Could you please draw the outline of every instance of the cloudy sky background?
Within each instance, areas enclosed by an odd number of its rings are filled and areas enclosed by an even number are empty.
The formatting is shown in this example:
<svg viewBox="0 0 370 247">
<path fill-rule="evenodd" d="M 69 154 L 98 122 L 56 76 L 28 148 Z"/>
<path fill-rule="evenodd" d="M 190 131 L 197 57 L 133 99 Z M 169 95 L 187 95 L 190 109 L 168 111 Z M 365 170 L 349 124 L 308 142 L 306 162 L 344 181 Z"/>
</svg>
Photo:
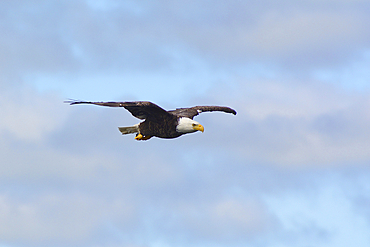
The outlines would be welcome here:
<svg viewBox="0 0 370 247">
<path fill-rule="evenodd" d="M 332 0 L 186 1 L 124 1 L 104 0 L 42 1 L 2 0 L 0 11 L 0 247 L 35 246 L 82 246 L 105 247 L 231 246 L 276 247 L 285 246 L 370 247 L 370 11 L 370 2 L 366 0 Z M 146 142 L 136 142 L 133 135 L 121 136 L 116 127 L 133 125 L 139 121 L 123 109 L 82 105 L 73 107 L 62 103 L 67 98 L 96 101 L 115 100 L 150 100 L 167 109 L 198 105 L 226 105 L 237 109 L 238 115 L 206 112 L 195 119 L 205 126 L 205 132 L 187 135 L 174 140 L 152 139 Z"/>
</svg>

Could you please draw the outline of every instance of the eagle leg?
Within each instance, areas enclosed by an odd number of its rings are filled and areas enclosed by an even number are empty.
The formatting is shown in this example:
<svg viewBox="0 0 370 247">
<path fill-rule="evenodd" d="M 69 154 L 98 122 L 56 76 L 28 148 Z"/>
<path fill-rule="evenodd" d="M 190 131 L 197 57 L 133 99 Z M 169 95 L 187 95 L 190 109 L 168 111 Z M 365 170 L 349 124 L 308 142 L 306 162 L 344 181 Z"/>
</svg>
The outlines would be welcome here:
<svg viewBox="0 0 370 247">
<path fill-rule="evenodd" d="M 143 135 L 139 133 L 139 134 L 136 135 L 135 139 L 138 140 L 147 140 L 151 138 L 153 136 L 143 136 Z"/>
</svg>

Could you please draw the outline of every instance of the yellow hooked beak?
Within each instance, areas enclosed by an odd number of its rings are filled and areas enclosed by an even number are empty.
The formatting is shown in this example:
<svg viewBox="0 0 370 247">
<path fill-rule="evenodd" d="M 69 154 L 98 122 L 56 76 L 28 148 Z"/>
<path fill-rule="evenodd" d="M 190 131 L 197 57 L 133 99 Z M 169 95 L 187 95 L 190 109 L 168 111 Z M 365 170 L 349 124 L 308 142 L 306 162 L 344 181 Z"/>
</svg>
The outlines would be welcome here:
<svg viewBox="0 0 370 247">
<path fill-rule="evenodd" d="M 202 125 L 198 124 L 198 125 L 193 126 L 193 129 L 199 131 L 204 132 L 204 127 Z"/>
</svg>

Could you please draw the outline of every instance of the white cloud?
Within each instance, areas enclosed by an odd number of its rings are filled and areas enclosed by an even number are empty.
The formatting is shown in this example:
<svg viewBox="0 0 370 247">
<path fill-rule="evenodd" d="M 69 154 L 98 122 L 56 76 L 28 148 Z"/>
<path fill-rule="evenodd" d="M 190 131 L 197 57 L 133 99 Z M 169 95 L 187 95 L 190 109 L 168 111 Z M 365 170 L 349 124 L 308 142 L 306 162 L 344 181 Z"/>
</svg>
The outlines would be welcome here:
<svg viewBox="0 0 370 247">
<path fill-rule="evenodd" d="M 15 201 L 4 195 L 0 195 L 0 238 L 4 241 L 16 243 L 45 243 L 57 241 L 66 244 L 75 243 L 90 237 L 105 220 L 119 218 L 124 222 L 129 222 L 133 217 L 135 210 L 129 202 L 118 200 L 108 203 L 105 201 L 79 194 L 65 195 L 58 195 L 54 194 L 50 195 L 37 196 L 33 201 L 23 202 Z"/>
<path fill-rule="evenodd" d="M 268 55 L 277 54 L 280 56 L 291 56 L 297 52 L 327 49 L 328 50 L 338 46 L 343 48 L 354 41 L 357 41 L 366 28 L 363 24 L 362 20 L 357 16 L 353 15 L 348 15 L 341 13 L 335 13 L 321 11 L 317 12 L 295 12 L 291 14 L 283 13 L 278 13 L 274 12 L 264 14 L 253 29 L 249 32 L 245 32 L 244 42 L 246 47 L 252 51 Z"/>
<path fill-rule="evenodd" d="M 208 102 L 225 102 L 236 109 L 238 113 L 235 117 L 229 118 L 217 115 L 212 115 L 206 118 L 211 120 L 209 124 L 203 121 L 205 126 L 211 125 L 211 131 L 220 133 L 207 137 L 215 140 L 210 143 L 225 143 L 225 147 L 242 160 L 247 161 L 249 160 L 272 163 L 285 166 L 312 166 L 353 164 L 351 162 L 364 162 L 370 158 L 368 150 L 370 146 L 370 132 L 367 127 L 370 123 L 369 112 L 369 102 L 365 93 L 355 92 L 347 92 L 332 85 L 325 85 L 310 81 L 300 82 L 291 79 L 286 82 L 272 79 L 266 80 L 246 80 L 241 81 L 238 88 L 229 89 L 221 85 L 209 93 Z M 233 100 L 226 95 L 234 95 Z M 227 131 L 218 131 L 225 130 L 226 125 Z M 216 144 L 214 148 L 218 148 Z"/>
<path fill-rule="evenodd" d="M 247 239 L 252 236 L 257 235 L 269 228 L 269 216 L 262 204 L 253 199 L 237 198 L 223 199 L 219 198 L 215 201 L 209 201 L 209 198 L 205 198 L 198 201 L 185 201 L 181 200 L 177 205 L 172 205 L 172 213 L 174 221 L 169 224 L 183 233 L 182 234 L 176 233 L 178 236 L 184 235 L 188 238 L 210 239 L 219 243 L 224 242 L 232 243 Z"/>
<path fill-rule="evenodd" d="M 329 176 L 330 185 L 326 182 L 320 184 L 320 188 L 311 189 L 306 192 L 293 190 L 271 196 L 265 196 L 266 205 L 271 213 L 275 215 L 278 223 L 277 228 L 280 233 L 278 239 L 273 240 L 275 243 L 290 244 L 297 246 L 305 245 L 326 246 L 346 246 L 355 244 L 357 246 L 367 246 L 370 244 L 368 236 L 370 225 L 366 218 L 355 210 L 354 203 L 346 190 L 345 186 L 338 184 L 340 180 L 334 182 Z M 350 183 L 356 183 L 355 180 Z M 287 238 L 281 237 L 286 235 Z"/>
<path fill-rule="evenodd" d="M 269 243 L 282 246 L 323 245 L 327 241 L 338 247 L 353 234 L 356 245 L 369 244 L 362 236 L 368 229 L 368 198 L 359 192 L 369 189 L 355 187 L 360 202 L 348 197 L 334 186 L 343 183 L 342 177 L 329 182 L 315 194 L 310 189 L 317 178 L 314 172 L 326 170 L 325 178 L 339 167 L 334 164 L 347 165 L 349 172 L 356 167 L 366 183 L 368 176 L 358 164 L 369 161 L 370 135 L 370 104 L 368 92 L 346 92 L 334 84 L 325 85 L 311 79 L 312 69 L 330 72 L 350 83 L 354 72 L 366 79 L 367 60 L 358 64 L 355 53 L 368 46 L 366 1 L 329 0 L 325 1 L 220 1 L 154 1 L 133 1 L 122 4 L 117 1 L 51 1 L 46 4 L 41 1 L 4 2 L 0 42 L 1 95 L 0 100 L 0 239 L 12 245 L 125 246 L 201 246 L 210 245 L 229 246 L 234 239 L 239 245 L 264 246 Z M 239 115 L 216 113 L 203 114 L 197 118 L 206 128 L 205 134 L 196 133 L 173 140 L 152 139 L 146 142 L 136 142 L 132 136 L 121 136 L 116 127 L 138 123 L 127 111 L 93 106 L 70 107 L 62 104 L 61 93 L 66 97 L 75 97 L 90 100 L 108 100 L 147 97 L 158 99 L 170 108 L 198 104 L 216 104 L 232 106 Z M 27 87 L 25 83 L 42 85 L 37 89 L 56 92 L 41 94 Z M 276 221 L 283 229 L 274 230 Z M 310 169 L 291 169 L 304 166 Z M 349 70 L 343 67 L 352 64 Z"/>
<path fill-rule="evenodd" d="M 313 66 L 318 64 L 329 65 L 348 59 L 348 53 L 361 49 L 369 42 L 366 34 L 368 17 L 361 7 L 362 3 L 346 5 L 341 3 L 337 8 L 329 8 L 324 4 L 290 1 L 277 2 L 271 1 L 263 1 L 259 3 L 233 1 L 227 4 L 223 1 L 208 2 L 200 1 L 189 3 L 158 1 L 150 5 L 146 1 L 124 4 L 113 1 L 103 3 L 99 1 L 96 5 L 83 1 L 63 3 L 56 2 L 46 5 L 37 2 L 29 4 L 7 7 L 16 14 L 5 16 L 6 29 L 2 31 L 9 34 L 0 39 L 5 54 L 1 61 L 3 72 L 16 74 L 21 69 L 22 73 L 69 73 L 99 71 L 111 71 L 128 73 L 132 71 L 172 71 L 174 64 L 178 62 L 169 54 L 168 50 L 205 59 L 209 64 L 224 66 L 229 63 L 257 61 L 274 62 L 291 60 L 295 62 L 290 64 L 305 69 L 309 63 Z M 182 61 L 181 67 L 196 69 L 196 65 Z M 57 15 L 50 14 L 58 11 Z M 121 6 L 114 8 L 110 6 Z"/>
<path fill-rule="evenodd" d="M 289 119 L 294 118 L 302 118 L 311 119 L 323 114 L 335 112 L 346 109 L 353 104 L 353 98 L 332 86 L 310 81 L 299 81 L 289 78 L 284 82 L 280 79 L 250 80 L 244 79 L 239 81 L 239 89 L 237 90 L 238 98 L 237 105 L 240 106 L 239 112 L 246 115 L 250 118 L 256 120 L 262 120 L 272 116 L 285 117 Z"/>
<path fill-rule="evenodd" d="M 62 105 L 61 99 L 52 94 L 46 95 L 40 95 L 29 88 L 20 86 L 15 89 L 6 90 L 1 93 L 0 102 L 1 115 L 0 118 L 0 134 L 10 134 L 21 140 L 37 142 L 43 139 L 50 133 L 63 125 L 63 122 L 66 118 L 66 112 Z"/>
</svg>

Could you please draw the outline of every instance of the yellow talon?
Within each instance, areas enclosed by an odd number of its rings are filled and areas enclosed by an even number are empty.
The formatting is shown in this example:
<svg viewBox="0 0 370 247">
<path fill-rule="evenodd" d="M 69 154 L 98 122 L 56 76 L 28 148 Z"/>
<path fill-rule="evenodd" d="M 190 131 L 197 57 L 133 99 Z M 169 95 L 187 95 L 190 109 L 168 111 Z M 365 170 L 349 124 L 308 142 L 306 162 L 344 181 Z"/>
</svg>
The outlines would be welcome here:
<svg viewBox="0 0 370 247">
<path fill-rule="evenodd" d="M 143 135 L 142 134 L 138 134 L 135 138 L 137 140 L 142 140 L 143 139 Z"/>
<path fill-rule="evenodd" d="M 151 138 L 153 136 L 143 136 L 142 134 L 138 134 L 135 138 L 137 140 L 147 140 Z"/>
</svg>

